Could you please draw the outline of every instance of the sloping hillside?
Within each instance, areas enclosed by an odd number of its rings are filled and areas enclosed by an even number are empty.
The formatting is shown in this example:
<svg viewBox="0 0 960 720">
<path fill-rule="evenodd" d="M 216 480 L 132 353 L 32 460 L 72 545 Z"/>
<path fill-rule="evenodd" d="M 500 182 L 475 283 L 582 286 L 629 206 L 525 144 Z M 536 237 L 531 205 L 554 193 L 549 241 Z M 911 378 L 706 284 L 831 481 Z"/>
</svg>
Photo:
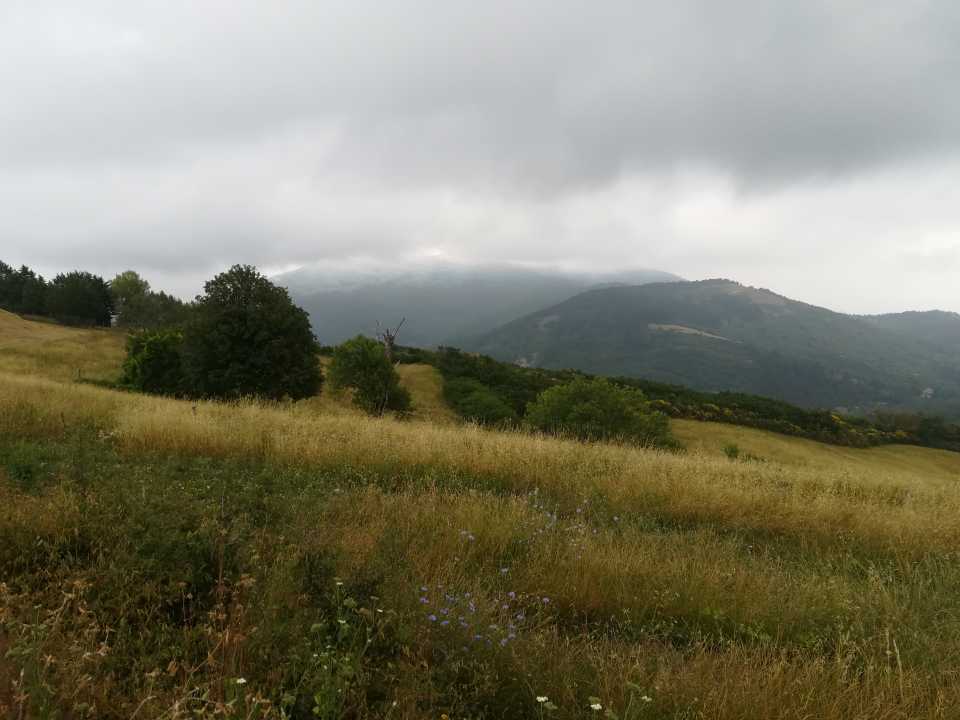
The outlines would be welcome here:
<svg viewBox="0 0 960 720">
<path fill-rule="evenodd" d="M 116 379 L 124 354 L 125 334 L 119 330 L 75 328 L 49 322 L 28 320 L 0 309 L 0 371 L 35 375 L 64 380 L 80 378 L 102 380 Z"/>
<path fill-rule="evenodd" d="M 422 364 L 402 368 L 424 422 L 370 419 L 332 399 L 279 403 L 183 401 L 118 392 L 68 381 L 60 365 L 35 365 L 40 349 L 61 340 L 70 362 L 106 366 L 105 335 L 3 318 L 0 372 L 0 578 L 0 715 L 15 717 L 296 718 L 550 717 L 691 718 L 722 720 L 949 720 L 960 699 L 956 678 L 960 660 L 959 570 L 953 556 L 960 540 L 960 455 L 909 447 L 850 450 L 712 423 L 674 422 L 691 451 L 679 454 L 429 422 L 444 415 L 437 371 Z M 738 460 L 724 457 L 731 443 L 741 451 Z"/>
<path fill-rule="evenodd" d="M 954 356 L 960 354 L 960 314 L 951 312 L 937 311 L 909 312 L 870 316 L 866 316 L 862 319 L 875 326 L 894 332 L 937 349 L 946 354 Z"/>
<path fill-rule="evenodd" d="M 709 391 L 732 390 L 771 396 L 806 406 L 836 407 L 865 410 L 885 406 L 901 406 L 960 416 L 960 362 L 922 341 L 857 318 L 791 300 L 770 292 L 723 280 L 595 289 L 513 322 L 473 340 L 466 346 L 500 359 L 549 368 L 575 368 L 600 374 L 634 376 L 682 384 Z"/>
<path fill-rule="evenodd" d="M 510 266 L 489 266 L 467 267 L 441 265 L 416 272 L 382 272 L 365 275 L 341 275 L 305 270 L 279 276 L 273 280 L 288 287 L 294 300 L 310 313 L 314 329 L 321 342 L 334 345 L 360 333 L 373 336 L 379 322 L 392 327 L 405 317 L 406 321 L 400 337 L 404 344 L 423 347 L 458 343 L 467 336 L 489 330 L 501 324 L 566 299 L 590 287 L 618 283 L 638 284 L 680 279 L 667 273 L 646 270 L 598 275 L 531 270 Z"/>
<path fill-rule="evenodd" d="M 920 485 L 950 489 L 960 486 L 960 453 L 905 445 L 889 445 L 871 448 L 853 448 L 823 443 L 729 424 L 676 419 L 670 423 L 673 433 L 691 453 L 701 453 L 715 457 L 726 456 L 729 448 L 736 447 L 739 462 L 758 462 L 771 466 L 809 469 L 830 475 L 840 482 L 847 478 L 855 477 L 881 484 Z"/>
</svg>

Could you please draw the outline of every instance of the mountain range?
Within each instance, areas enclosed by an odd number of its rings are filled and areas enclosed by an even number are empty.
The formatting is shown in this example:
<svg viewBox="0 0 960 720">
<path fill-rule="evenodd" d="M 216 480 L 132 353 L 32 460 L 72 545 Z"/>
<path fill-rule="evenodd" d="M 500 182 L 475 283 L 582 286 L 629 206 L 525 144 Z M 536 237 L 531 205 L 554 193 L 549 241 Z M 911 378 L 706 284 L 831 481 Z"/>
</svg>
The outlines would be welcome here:
<svg viewBox="0 0 960 720">
<path fill-rule="evenodd" d="M 380 325 L 394 327 L 405 318 L 398 340 L 403 345 L 426 347 L 450 345 L 523 365 L 553 369 L 572 368 L 603 375 L 637 377 L 678 384 L 706 391 L 738 391 L 774 397 L 807 407 L 836 408 L 856 414 L 883 408 L 900 408 L 960 418 L 960 314 L 938 311 L 861 316 L 843 314 L 724 279 L 691 282 L 655 269 L 601 274 L 563 272 L 506 265 L 467 266 L 439 263 L 412 270 L 309 268 L 278 276 L 273 279 L 288 288 L 295 302 L 310 313 L 316 335 L 323 344 L 336 344 L 359 333 L 373 335 Z"/>
<path fill-rule="evenodd" d="M 862 317 L 843 314 L 786 298 L 769 291 L 719 279 L 693 282 L 658 283 L 641 286 L 602 288 L 588 291 L 469 339 L 463 347 L 514 363 L 555 369 L 574 368 L 603 375 L 639 377 L 680 384 L 707 391 L 742 391 L 779 398 L 807 407 L 838 407 L 853 413 L 887 407 L 906 408 L 960 417 L 960 315 L 938 311 Z"/>
<path fill-rule="evenodd" d="M 373 335 L 379 325 L 394 327 L 405 318 L 398 342 L 413 346 L 460 345 L 467 339 L 527 314 L 562 301 L 590 288 L 680 280 L 677 276 L 662 271 L 641 269 L 614 273 L 583 273 L 533 269 L 511 265 L 466 266 L 449 263 L 438 263 L 413 270 L 374 269 L 369 271 L 319 267 L 302 269 L 273 277 L 275 283 L 287 287 L 295 302 L 309 312 L 317 338 L 324 344 L 337 344 L 359 333 Z"/>
</svg>

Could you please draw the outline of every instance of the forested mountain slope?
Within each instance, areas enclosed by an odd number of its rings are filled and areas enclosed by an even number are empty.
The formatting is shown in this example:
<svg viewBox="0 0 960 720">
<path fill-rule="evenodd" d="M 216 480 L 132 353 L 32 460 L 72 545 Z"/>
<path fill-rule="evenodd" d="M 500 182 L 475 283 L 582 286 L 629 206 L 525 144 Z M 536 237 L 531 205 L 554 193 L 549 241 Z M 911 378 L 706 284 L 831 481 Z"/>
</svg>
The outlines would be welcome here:
<svg viewBox="0 0 960 720">
<path fill-rule="evenodd" d="M 465 346 L 503 360 L 549 368 L 575 368 L 599 374 L 635 376 L 687 385 L 708 391 L 733 390 L 771 396 L 807 406 L 842 407 L 864 411 L 881 407 L 906 407 L 955 416 L 960 415 L 960 361 L 917 331 L 906 332 L 895 322 L 850 316 L 785 298 L 767 290 L 747 287 L 726 279 L 594 289 L 470 340 Z"/>
</svg>

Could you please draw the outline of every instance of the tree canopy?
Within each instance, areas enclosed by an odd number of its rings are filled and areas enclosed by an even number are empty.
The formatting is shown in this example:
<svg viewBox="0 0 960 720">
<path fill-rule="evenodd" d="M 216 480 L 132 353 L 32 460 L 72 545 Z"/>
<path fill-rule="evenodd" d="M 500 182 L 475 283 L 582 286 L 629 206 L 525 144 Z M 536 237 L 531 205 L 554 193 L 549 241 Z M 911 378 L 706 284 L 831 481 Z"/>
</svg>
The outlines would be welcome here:
<svg viewBox="0 0 960 720">
<path fill-rule="evenodd" d="M 285 289 L 276 286 L 251 266 L 236 265 L 206 283 L 204 294 L 198 297 L 183 330 L 182 356 L 186 392 L 201 397 L 234 398 L 248 395 L 277 399 L 286 397 L 297 399 L 315 395 L 321 387 L 322 377 L 317 354 L 317 345 L 306 312 L 294 305 Z"/>
<path fill-rule="evenodd" d="M 50 315 L 64 322 L 105 326 L 110 325 L 114 306 L 108 283 L 101 277 L 88 272 L 74 271 L 69 273 L 57 275 L 47 288 L 46 297 L 47 310 Z"/>
<path fill-rule="evenodd" d="M 150 290 L 150 284 L 136 272 L 132 270 L 127 270 L 115 276 L 110 282 L 110 288 L 116 309 L 122 310 L 131 299 L 145 296 Z"/>
</svg>

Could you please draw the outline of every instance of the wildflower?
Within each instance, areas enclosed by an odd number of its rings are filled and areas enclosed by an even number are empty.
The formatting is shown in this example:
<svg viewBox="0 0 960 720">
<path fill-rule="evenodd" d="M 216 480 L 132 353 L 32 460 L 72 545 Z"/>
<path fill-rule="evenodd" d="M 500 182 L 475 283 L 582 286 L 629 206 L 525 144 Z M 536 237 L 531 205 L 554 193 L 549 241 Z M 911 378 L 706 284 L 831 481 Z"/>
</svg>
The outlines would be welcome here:
<svg viewBox="0 0 960 720">
<path fill-rule="evenodd" d="M 429 604 L 429 602 L 428 598 L 424 596 L 420 598 L 420 603 L 423 604 Z"/>
<path fill-rule="evenodd" d="M 431 622 L 436 622 L 437 620 L 437 616 L 433 614 L 429 614 L 427 619 Z"/>
<path fill-rule="evenodd" d="M 640 699 L 644 702 L 648 703 L 652 702 L 652 698 L 646 695 L 642 695 Z"/>
<path fill-rule="evenodd" d="M 514 599 L 516 598 L 516 594 L 514 591 L 510 591 L 509 593 L 508 591 L 508 596 L 510 599 Z"/>
<path fill-rule="evenodd" d="M 600 711 L 602 708 L 602 704 L 598 702 L 595 702 L 590 704 L 590 708 L 595 711 Z"/>
<path fill-rule="evenodd" d="M 442 626 L 447 626 L 449 625 L 449 621 L 447 620 L 443 620 L 445 621 L 441 621 L 440 624 Z"/>
<path fill-rule="evenodd" d="M 247 683 L 246 679 L 242 677 L 238 677 L 237 679 L 236 677 L 235 683 L 238 685 L 242 685 Z"/>
<path fill-rule="evenodd" d="M 506 574 L 509 572 L 509 568 L 505 567 L 503 567 L 499 569 L 501 574 Z"/>
<path fill-rule="evenodd" d="M 541 704 L 547 702 L 549 698 L 546 695 L 536 696 L 536 701 Z"/>
<path fill-rule="evenodd" d="M 420 589 L 420 591 L 424 593 L 429 591 L 427 586 L 421 586 Z"/>
<path fill-rule="evenodd" d="M 336 587 L 340 587 L 344 585 L 343 581 L 337 580 L 335 583 Z"/>
<path fill-rule="evenodd" d="M 549 604 L 550 602 L 550 598 L 548 597 L 544 597 L 543 596 L 542 601 L 545 604 Z"/>
<path fill-rule="evenodd" d="M 508 640 L 505 638 L 500 640 L 500 645 L 505 648 L 508 643 Z"/>
</svg>

